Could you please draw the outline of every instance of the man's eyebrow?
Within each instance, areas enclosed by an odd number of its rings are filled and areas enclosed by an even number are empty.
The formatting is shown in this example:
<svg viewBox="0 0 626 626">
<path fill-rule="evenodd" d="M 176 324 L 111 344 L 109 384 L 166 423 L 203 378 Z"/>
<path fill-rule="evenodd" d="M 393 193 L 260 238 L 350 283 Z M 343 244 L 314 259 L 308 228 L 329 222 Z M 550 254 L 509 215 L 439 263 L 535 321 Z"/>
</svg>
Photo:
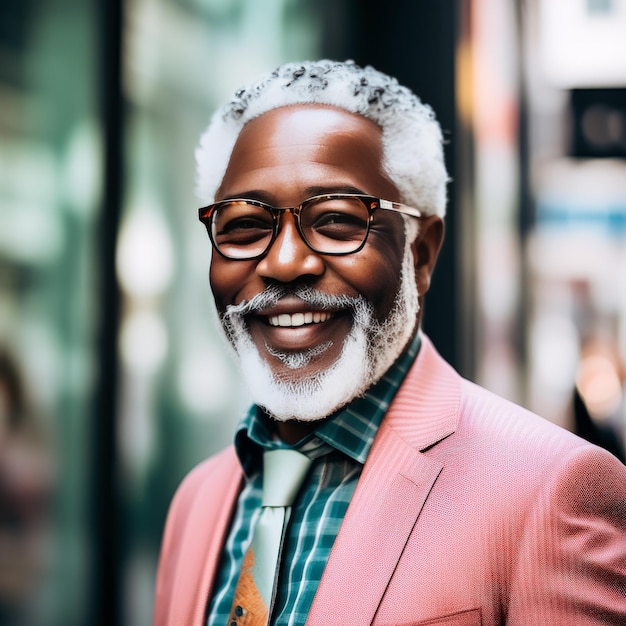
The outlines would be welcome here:
<svg viewBox="0 0 626 626">
<path fill-rule="evenodd" d="M 271 204 L 271 197 L 269 193 L 262 190 L 249 190 L 239 193 L 230 194 L 220 199 L 220 201 L 226 201 L 236 199 L 246 199 L 255 200 L 266 203 Z"/>
<path fill-rule="evenodd" d="M 343 184 L 341 185 L 324 185 L 307 187 L 306 191 L 309 196 L 313 196 L 331 194 L 366 194 L 363 190 L 351 185 Z"/>
<path fill-rule="evenodd" d="M 322 195 L 335 194 L 355 194 L 368 195 L 361 189 L 352 185 L 343 184 L 339 185 L 318 185 L 307 187 L 304 191 L 306 197 L 301 198 L 303 201 L 311 197 Z M 223 201 L 237 199 L 246 199 L 255 200 L 274 205 L 274 194 L 260 189 L 255 189 L 245 191 L 240 193 L 230 194 L 221 199 Z"/>
</svg>

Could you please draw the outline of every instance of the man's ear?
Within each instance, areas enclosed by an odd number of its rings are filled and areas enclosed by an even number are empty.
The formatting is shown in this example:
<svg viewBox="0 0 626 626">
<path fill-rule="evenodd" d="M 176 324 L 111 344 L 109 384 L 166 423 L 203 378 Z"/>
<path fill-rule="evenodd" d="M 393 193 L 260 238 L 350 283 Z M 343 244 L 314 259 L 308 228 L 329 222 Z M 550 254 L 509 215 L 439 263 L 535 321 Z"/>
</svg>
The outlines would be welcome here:
<svg viewBox="0 0 626 626">
<path fill-rule="evenodd" d="M 428 291 L 432 274 L 443 242 L 445 229 L 444 221 L 439 216 L 433 215 L 420 220 L 418 234 L 411 246 L 414 258 L 416 273 L 416 281 L 419 295 L 422 296 Z"/>
</svg>

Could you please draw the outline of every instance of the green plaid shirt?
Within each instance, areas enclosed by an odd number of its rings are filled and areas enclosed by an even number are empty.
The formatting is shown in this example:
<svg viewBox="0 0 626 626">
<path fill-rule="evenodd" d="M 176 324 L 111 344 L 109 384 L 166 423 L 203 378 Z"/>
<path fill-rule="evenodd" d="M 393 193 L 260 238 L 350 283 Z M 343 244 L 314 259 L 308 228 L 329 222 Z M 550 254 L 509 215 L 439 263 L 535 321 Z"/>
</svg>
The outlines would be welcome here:
<svg viewBox="0 0 626 626">
<path fill-rule="evenodd" d="M 332 419 L 321 423 L 312 434 L 300 441 L 295 447 L 315 460 L 307 479 L 292 510 L 291 519 L 284 548 L 276 601 L 271 622 L 275 626 L 304 625 L 332 547 L 380 424 L 390 404 L 419 350 L 419 334 L 414 339 L 383 377 L 361 397 L 356 399 Z M 243 418 L 236 432 L 235 446 L 247 480 L 239 498 L 231 529 L 222 554 L 215 585 L 208 609 L 208 626 L 226 626 L 243 557 L 251 541 L 255 523 L 260 511 L 262 476 L 260 469 L 263 450 L 288 446 L 273 438 L 268 418 L 254 405 Z"/>
</svg>

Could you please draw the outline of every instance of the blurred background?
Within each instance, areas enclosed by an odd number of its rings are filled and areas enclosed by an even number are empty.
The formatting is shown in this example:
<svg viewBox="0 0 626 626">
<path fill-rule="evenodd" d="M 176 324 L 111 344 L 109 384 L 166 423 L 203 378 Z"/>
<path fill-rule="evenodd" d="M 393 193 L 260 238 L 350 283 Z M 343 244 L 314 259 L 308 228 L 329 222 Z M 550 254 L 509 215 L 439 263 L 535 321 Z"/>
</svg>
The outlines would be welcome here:
<svg viewBox="0 0 626 626">
<path fill-rule="evenodd" d="M 351 58 L 395 75 L 434 107 L 445 131 L 448 166 L 452 177 L 446 243 L 426 306 L 425 328 L 446 358 L 468 377 L 623 456 L 625 420 L 626 302 L 626 0 L 181 0 L 0 0 L 0 625 L 149 625 L 158 546 L 168 503 L 179 480 L 196 463 L 229 442 L 235 423 L 248 401 L 234 363 L 217 332 L 208 283 L 210 244 L 195 210 L 193 149 L 213 110 L 241 84 L 284 61 L 318 57 Z"/>
</svg>

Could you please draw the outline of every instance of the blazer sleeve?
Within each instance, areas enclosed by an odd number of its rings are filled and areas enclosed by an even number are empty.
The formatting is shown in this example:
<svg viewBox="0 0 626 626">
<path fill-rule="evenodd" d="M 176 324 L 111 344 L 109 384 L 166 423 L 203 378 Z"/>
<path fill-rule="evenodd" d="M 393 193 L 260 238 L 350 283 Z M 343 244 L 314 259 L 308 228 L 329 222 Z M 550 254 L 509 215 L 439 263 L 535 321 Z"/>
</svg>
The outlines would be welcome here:
<svg viewBox="0 0 626 626">
<path fill-rule="evenodd" d="M 526 626 L 530 624 L 565 624 L 579 626 L 626 625 L 626 468 L 613 456 L 601 449 L 586 445 L 576 448 L 560 460 L 551 477 L 539 490 L 528 514 L 510 582 L 507 626 Z"/>
</svg>

